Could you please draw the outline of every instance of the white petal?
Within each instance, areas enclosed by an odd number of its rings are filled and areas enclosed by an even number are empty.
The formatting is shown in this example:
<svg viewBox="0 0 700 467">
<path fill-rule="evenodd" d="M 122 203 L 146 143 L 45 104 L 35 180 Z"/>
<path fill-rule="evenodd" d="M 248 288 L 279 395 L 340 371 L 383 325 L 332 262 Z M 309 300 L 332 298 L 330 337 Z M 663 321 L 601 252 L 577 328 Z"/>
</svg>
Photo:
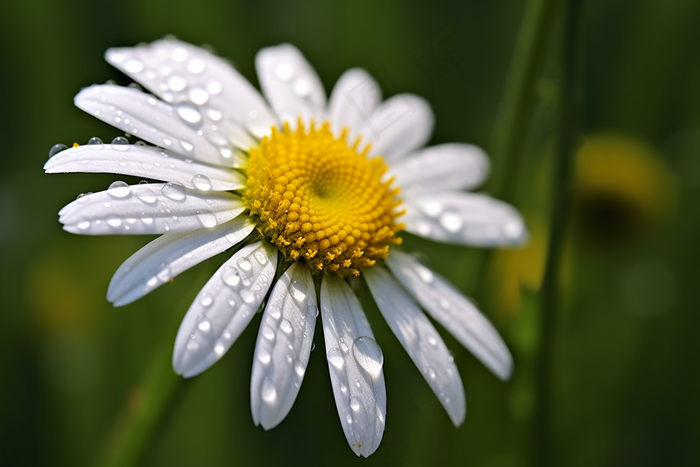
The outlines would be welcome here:
<svg viewBox="0 0 700 467">
<path fill-rule="evenodd" d="M 246 238 L 255 227 L 255 221 L 246 215 L 241 215 L 231 221 L 208 230 L 198 230 L 193 232 L 166 234 L 157 238 L 139 250 L 122 264 L 113 276 L 108 289 L 107 299 L 118 307 L 131 303 L 166 283 L 184 271 L 217 254 L 224 252 Z"/>
<path fill-rule="evenodd" d="M 308 363 L 318 311 L 313 280 L 309 268 L 295 261 L 277 281 L 264 311 L 256 345 L 251 380 L 251 409 L 255 424 L 267 429 L 273 428 L 283 420 L 291 408 L 300 388 Z"/>
<path fill-rule="evenodd" d="M 297 48 L 289 44 L 282 44 L 277 46 L 265 48 L 258 52 L 255 63 L 260 83 L 265 96 L 282 122 L 288 121 L 293 129 L 299 116 L 307 124 L 313 119 L 318 123 L 323 119 L 326 101 L 324 88 L 316 72 Z"/>
<path fill-rule="evenodd" d="M 202 125 L 201 116 L 196 109 L 181 106 L 177 108 L 137 89 L 112 85 L 96 85 L 83 89 L 75 98 L 75 105 L 86 112 L 130 134 L 189 158 L 216 165 L 231 167 L 239 167 L 245 164 L 246 157 L 225 141 L 213 142 L 199 132 Z"/>
<path fill-rule="evenodd" d="M 482 194 L 455 192 L 433 192 L 404 199 L 405 214 L 400 220 L 406 224 L 406 231 L 437 241 L 466 245 L 485 246 L 505 246 L 522 244 L 527 238 L 527 231 L 522 217 L 513 207 L 506 203 Z"/>
<path fill-rule="evenodd" d="M 381 90 L 375 80 L 364 70 L 355 68 L 346 71 L 338 80 L 330 96 L 327 115 L 335 135 L 340 135 L 343 129 L 349 129 L 348 140 L 352 144 L 356 137 L 369 130 L 371 124 L 370 120 L 377 105 L 381 100 Z"/>
<path fill-rule="evenodd" d="M 190 190 L 180 185 L 172 184 L 140 184 L 130 186 L 122 182 L 114 182 L 108 190 L 83 196 L 65 206 L 59 213 L 59 221 L 64 225 L 64 229 L 72 233 L 90 235 L 129 234 L 153 234 L 173 232 L 182 232 L 212 228 L 234 218 L 244 210 L 244 206 L 239 196 L 225 192 L 205 192 Z"/>
<path fill-rule="evenodd" d="M 264 240 L 244 247 L 225 262 L 206 284 L 187 312 L 177 334 L 173 357 L 173 367 L 175 372 L 185 377 L 192 377 L 206 370 L 223 356 L 251 321 L 267 293 L 274 278 L 277 262 L 277 249 Z"/>
<path fill-rule="evenodd" d="M 144 46 L 128 48 L 110 48 L 105 55 L 107 61 L 127 74 L 164 100 L 171 103 L 191 105 L 200 112 L 205 130 L 224 121 L 239 127 L 243 126 L 258 138 L 269 133 L 272 126 L 278 124 L 270 110 L 257 90 L 227 62 L 204 49 L 173 39 L 163 39 Z M 226 136 L 231 136 L 230 132 L 221 129 L 220 133 Z"/>
<path fill-rule="evenodd" d="M 491 323 L 482 315 L 474 304 L 442 277 L 405 253 L 393 248 L 386 261 L 391 271 L 413 298 L 437 321 L 441 324 L 501 379 L 509 379 L 512 371 L 512 356 L 502 339 Z"/>
<path fill-rule="evenodd" d="M 190 159 L 183 159 L 170 151 L 150 146 L 132 145 L 90 144 L 67 149 L 57 154 L 46 162 L 44 168 L 47 173 L 72 173 L 76 172 L 95 173 L 110 173 L 133 176 L 178 183 L 189 188 L 197 188 L 204 191 L 210 190 L 223 191 L 240 189 L 245 186 L 245 178 L 241 173 L 232 169 L 220 168 L 198 163 Z"/>
<path fill-rule="evenodd" d="M 393 277 L 382 266 L 372 266 L 362 271 L 370 290 L 379 309 L 393 332 L 416 365 L 446 410 L 453 423 L 458 426 L 463 422 L 466 412 L 466 403 L 461 379 L 452 357 L 438 333 L 428 319 L 416 304 L 403 290 Z"/>
<path fill-rule="evenodd" d="M 334 396 L 342 427 L 349 445 L 357 455 L 367 457 L 373 453 L 380 444 L 385 427 L 386 411 L 386 392 L 383 371 L 383 354 L 376 341 L 358 299 L 344 280 L 333 275 L 323 277 L 320 295 L 326 353 Z"/>
<path fill-rule="evenodd" d="M 382 155 L 386 161 L 391 163 L 403 156 L 423 146 L 430 138 L 434 123 L 434 119 L 432 111 L 426 100 L 418 96 L 410 94 L 398 94 L 381 103 L 374 111 L 369 126 L 363 133 L 373 145 L 371 155 Z"/>
<path fill-rule="evenodd" d="M 455 143 L 450 143 L 428 147 L 395 162 L 390 169 L 390 174 L 396 177 L 396 182 L 401 188 L 402 196 L 408 197 L 420 194 L 424 192 L 469 189 L 473 189 L 482 183 L 487 177 L 490 167 L 490 162 L 484 151 L 474 145 Z"/>
</svg>

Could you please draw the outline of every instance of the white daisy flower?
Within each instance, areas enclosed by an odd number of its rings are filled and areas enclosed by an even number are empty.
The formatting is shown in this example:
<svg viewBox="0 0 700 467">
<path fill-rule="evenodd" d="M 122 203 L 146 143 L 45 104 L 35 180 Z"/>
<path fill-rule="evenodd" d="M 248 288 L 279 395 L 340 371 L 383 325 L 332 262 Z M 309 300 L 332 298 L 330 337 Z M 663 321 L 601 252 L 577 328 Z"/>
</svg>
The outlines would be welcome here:
<svg viewBox="0 0 700 467">
<path fill-rule="evenodd" d="M 426 314 L 442 325 L 501 379 L 510 378 L 512 357 L 496 330 L 472 303 L 442 277 L 399 249 L 401 230 L 436 241 L 465 245 L 495 246 L 520 244 L 527 236 L 523 220 L 514 208 L 489 196 L 461 191 L 479 186 L 490 169 L 485 153 L 473 145 L 454 143 L 423 148 L 433 129 L 433 115 L 425 99 L 405 93 L 382 101 L 378 85 L 366 71 L 354 68 L 341 75 L 327 103 L 323 86 L 313 68 L 296 48 L 287 44 L 261 49 L 255 61 L 264 97 L 226 61 L 201 48 L 169 38 L 142 47 L 109 49 L 105 59 L 150 91 L 108 84 L 84 88 L 74 99 L 79 108 L 149 144 L 130 144 L 123 136 L 104 146 L 99 139 L 57 153 L 45 164 L 46 173 L 101 172 L 143 177 L 163 182 L 132 185 L 115 181 L 106 191 L 81 196 L 58 212 L 65 231 L 89 235 L 126 234 L 163 234 L 126 260 L 112 278 L 107 298 L 117 306 L 128 305 L 205 259 L 231 249 L 234 253 L 209 280 L 186 313 L 175 342 L 173 368 L 187 378 L 203 372 L 224 355 L 264 304 L 251 377 L 251 403 L 254 422 L 269 430 L 281 422 L 293 406 L 307 368 L 319 309 L 334 396 L 346 440 L 357 455 L 370 456 L 379 446 L 386 422 L 386 396 L 382 354 L 360 303 L 345 279 L 351 275 L 363 277 L 382 315 L 456 425 L 463 423 L 466 407 L 462 381 L 448 349 Z"/>
</svg>

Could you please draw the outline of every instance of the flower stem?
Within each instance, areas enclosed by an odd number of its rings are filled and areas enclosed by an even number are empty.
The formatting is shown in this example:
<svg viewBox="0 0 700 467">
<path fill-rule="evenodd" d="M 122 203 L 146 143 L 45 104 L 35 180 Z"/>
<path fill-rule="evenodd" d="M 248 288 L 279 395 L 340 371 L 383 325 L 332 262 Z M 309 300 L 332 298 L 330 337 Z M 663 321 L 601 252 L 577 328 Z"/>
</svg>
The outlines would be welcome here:
<svg viewBox="0 0 700 467">
<path fill-rule="evenodd" d="M 501 198 L 508 200 L 512 195 L 514 184 L 512 179 L 519 172 L 512 167 L 516 157 L 523 148 L 531 118 L 531 113 L 536 79 L 539 75 L 549 42 L 548 40 L 555 21 L 557 7 L 560 2 L 556 0 L 529 0 L 526 5 L 520 30 L 518 34 L 501 101 L 495 119 L 490 150 L 493 160 L 494 171 L 491 178 L 490 191 Z"/>
<path fill-rule="evenodd" d="M 536 408 L 534 426 L 533 465 L 540 467 L 555 465 L 553 453 L 552 406 L 552 362 L 554 353 L 556 316 L 561 305 L 559 281 L 568 220 L 572 197 L 573 159 L 577 136 L 578 104 L 579 90 L 578 86 L 579 34 L 579 21 L 581 13 L 581 0 L 568 0 L 564 7 L 563 44 L 561 50 L 562 78 L 559 114 L 559 134 L 556 157 L 553 162 L 552 196 L 553 200 L 550 223 L 551 227 L 546 266 L 542 289 L 542 301 L 540 321 L 540 342 L 537 360 L 535 396 L 536 400 Z"/>
<path fill-rule="evenodd" d="M 148 444 L 152 439 L 180 389 L 184 386 L 182 378 L 174 374 L 170 364 L 170 354 L 172 350 L 172 339 L 164 339 L 159 344 L 146 367 L 145 375 L 141 383 L 128 394 L 124 407 L 104 445 L 95 465 L 101 467 L 128 467 L 138 465 Z"/>
</svg>

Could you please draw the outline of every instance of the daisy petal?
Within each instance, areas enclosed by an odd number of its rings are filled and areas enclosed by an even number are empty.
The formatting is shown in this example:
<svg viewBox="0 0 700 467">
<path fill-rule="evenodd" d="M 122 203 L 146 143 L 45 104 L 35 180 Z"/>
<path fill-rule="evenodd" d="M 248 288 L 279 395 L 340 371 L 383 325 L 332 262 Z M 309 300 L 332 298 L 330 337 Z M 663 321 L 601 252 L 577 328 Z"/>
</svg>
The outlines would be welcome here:
<svg viewBox="0 0 700 467">
<path fill-rule="evenodd" d="M 342 427 L 349 445 L 357 455 L 367 457 L 375 451 L 381 442 L 385 426 L 386 412 L 386 391 L 383 373 L 383 354 L 374 337 L 365 315 L 357 298 L 344 280 L 331 274 L 323 278 L 320 295 L 326 353 L 335 400 Z"/>
<path fill-rule="evenodd" d="M 224 252 L 246 238 L 255 227 L 255 222 L 246 215 L 241 215 L 231 221 L 208 230 L 162 235 L 139 250 L 122 264 L 113 276 L 108 289 L 107 298 L 117 306 L 122 306 L 133 302 L 171 280 L 184 271 L 217 254 Z"/>
<path fill-rule="evenodd" d="M 527 239 L 527 233 L 523 219 L 517 211 L 508 204 L 485 195 L 472 193 L 452 192 L 433 192 L 405 199 L 404 204 L 407 213 L 400 219 L 406 224 L 406 231 L 437 241 L 456 244 L 480 246 L 498 246 L 519 245 Z"/>
<path fill-rule="evenodd" d="M 330 96 L 327 114 L 334 134 L 340 135 L 343 129 L 349 129 L 348 140 L 351 144 L 355 138 L 370 128 L 370 119 L 377 105 L 381 100 L 381 90 L 375 80 L 364 70 L 355 68 L 347 71 L 339 78 Z"/>
<path fill-rule="evenodd" d="M 128 48 L 111 48 L 104 54 L 108 62 L 140 83 L 165 101 L 174 104 L 193 107 L 199 111 L 205 127 L 228 122 L 240 128 L 241 125 L 258 138 L 268 134 L 271 127 L 278 124 L 259 92 L 227 62 L 204 49 L 173 39 L 163 39 L 144 46 Z M 221 131 L 225 136 L 228 132 Z"/>
<path fill-rule="evenodd" d="M 47 173 L 73 173 L 77 172 L 96 173 L 109 173 L 133 176 L 178 183 L 189 188 L 198 188 L 204 190 L 226 191 L 239 189 L 245 186 L 245 179 L 241 173 L 234 170 L 214 167 L 196 162 L 190 159 L 184 160 L 179 156 L 169 151 L 150 146 L 132 145 L 116 145 L 88 144 L 67 149 L 57 154 L 46 162 L 44 168 Z"/>
<path fill-rule="evenodd" d="M 277 281 L 264 311 L 256 345 L 251 380 L 251 407 L 254 423 L 268 429 L 275 427 L 284 419 L 291 408 L 300 388 L 308 364 L 318 310 L 313 279 L 308 267 L 295 261 Z"/>
<path fill-rule="evenodd" d="M 410 94 L 398 94 L 381 103 L 374 111 L 368 129 L 363 131 L 369 141 L 374 143 L 370 154 L 383 156 L 387 162 L 392 162 L 424 145 L 430 138 L 434 124 L 434 118 L 431 108 L 426 100 L 418 96 Z"/>
<path fill-rule="evenodd" d="M 204 371 L 216 362 L 224 355 L 250 322 L 263 300 L 274 278 L 277 260 L 277 249 L 264 240 L 247 246 L 241 249 L 222 265 L 206 284 L 185 315 L 176 338 L 173 357 L 173 367 L 175 372 L 185 377 L 192 377 Z"/>
<path fill-rule="evenodd" d="M 452 357 L 442 339 L 428 319 L 416 304 L 404 291 L 387 270 L 380 266 L 373 266 L 362 271 L 370 290 L 379 309 L 389 326 L 420 371 L 446 410 L 453 423 L 458 426 L 464 421 L 466 410 L 466 403 L 461 379 Z"/>
<path fill-rule="evenodd" d="M 230 167 L 239 167 L 245 165 L 245 157 L 225 141 L 219 146 L 198 132 L 201 126 L 201 115 L 196 111 L 181 107 L 177 108 L 137 89 L 112 85 L 94 85 L 79 92 L 75 98 L 75 105 L 84 111 L 128 133 L 143 139 L 155 145 L 164 147 L 184 156 L 215 165 Z"/>
<path fill-rule="evenodd" d="M 386 260 L 389 269 L 414 299 L 437 321 L 499 377 L 505 380 L 509 379 L 512 371 L 512 356 L 502 339 L 491 323 L 480 313 L 477 307 L 443 278 L 407 254 L 394 249 Z"/>
<path fill-rule="evenodd" d="M 239 196 L 225 192 L 204 192 L 187 189 L 183 186 L 170 183 L 166 184 L 142 184 L 130 186 L 123 182 L 114 182 L 108 190 L 83 196 L 65 206 L 59 213 L 59 221 L 64 225 L 64 229 L 72 233 L 89 235 L 130 234 L 152 234 L 182 232 L 212 228 L 234 218 L 244 210 L 244 206 Z"/>
<path fill-rule="evenodd" d="M 396 184 L 401 187 L 403 196 L 408 197 L 425 192 L 436 191 L 471 189 L 475 188 L 485 180 L 491 167 L 485 152 L 476 146 L 468 144 L 449 143 L 429 147 L 396 162 L 390 167 L 390 174 L 396 177 Z"/>
<path fill-rule="evenodd" d="M 259 51 L 256 57 L 255 63 L 262 90 L 278 116 L 283 122 L 288 121 L 293 129 L 299 116 L 307 125 L 312 119 L 318 122 L 322 121 L 326 103 L 326 98 L 323 86 L 316 72 L 297 48 L 289 44 L 282 44 L 277 46 L 265 48 Z"/>
</svg>

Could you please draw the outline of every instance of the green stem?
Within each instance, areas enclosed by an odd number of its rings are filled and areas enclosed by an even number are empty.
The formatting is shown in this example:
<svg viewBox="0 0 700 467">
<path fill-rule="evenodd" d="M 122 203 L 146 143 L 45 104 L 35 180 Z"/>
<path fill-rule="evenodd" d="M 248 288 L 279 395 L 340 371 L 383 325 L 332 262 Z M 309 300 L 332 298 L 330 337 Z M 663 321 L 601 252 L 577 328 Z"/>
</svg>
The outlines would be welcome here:
<svg viewBox="0 0 700 467">
<path fill-rule="evenodd" d="M 512 195 L 514 184 L 510 179 L 517 174 L 512 165 L 524 146 L 532 114 L 531 110 L 534 97 L 535 82 L 540 73 L 542 64 L 549 44 L 548 39 L 553 28 L 557 8 L 560 2 L 556 0 L 530 0 L 526 5 L 521 26 L 518 34 L 501 101 L 495 118 L 490 150 L 493 160 L 494 171 L 489 184 L 490 191 L 501 198 L 507 199 Z"/>
<path fill-rule="evenodd" d="M 159 344 L 146 368 L 145 374 L 141 384 L 129 393 L 124 407 L 102 449 L 95 465 L 101 467 L 128 467 L 138 465 L 148 444 L 152 439 L 176 397 L 177 391 L 184 386 L 182 378 L 174 374 L 170 362 L 170 355 L 172 351 L 172 339 L 164 339 Z"/>
<path fill-rule="evenodd" d="M 554 353 L 556 318 L 561 302 L 559 295 L 559 281 L 569 213 L 572 199 L 573 163 L 573 154 L 576 143 L 578 112 L 578 96 L 579 22 L 581 11 L 580 0 L 568 0 L 565 7 L 563 34 L 563 46 L 561 50 L 562 80 L 559 116 L 559 137 L 556 157 L 553 162 L 553 170 L 552 189 L 553 203 L 550 223 L 551 227 L 546 266 L 542 289 L 542 304 L 540 322 L 540 343 L 537 363 L 535 395 L 536 399 L 533 464 L 538 467 L 554 465 L 553 452 L 552 407 L 553 403 L 551 390 L 552 378 L 552 361 Z"/>
</svg>

